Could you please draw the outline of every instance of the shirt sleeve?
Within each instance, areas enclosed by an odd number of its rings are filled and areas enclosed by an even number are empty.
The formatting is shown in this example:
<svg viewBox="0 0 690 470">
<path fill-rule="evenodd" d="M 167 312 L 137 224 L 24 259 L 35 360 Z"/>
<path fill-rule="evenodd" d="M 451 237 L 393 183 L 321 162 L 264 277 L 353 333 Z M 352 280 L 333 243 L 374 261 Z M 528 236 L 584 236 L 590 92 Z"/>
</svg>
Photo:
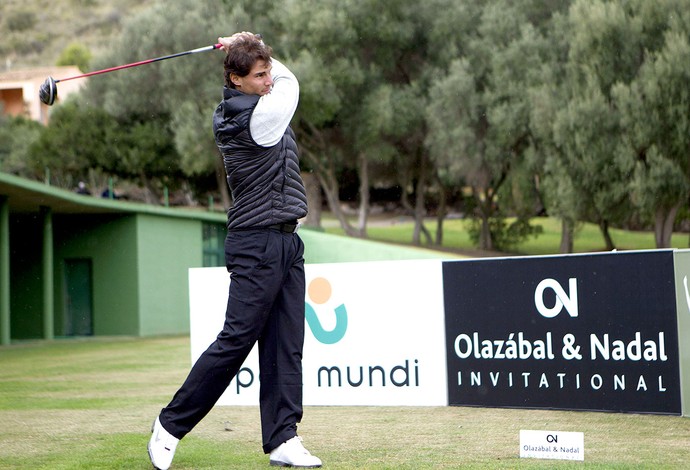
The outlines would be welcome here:
<svg viewBox="0 0 690 470">
<path fill-rule="evenodd" d="M 284 134 L 296 110 L 299 98 L 299 84 L 293 73 L 284 65 L 272 57 L 272 76 L 274 84 L 270 93 L 260 98 L 252 114 L 250 121 L 250 133 L 256 143 L 265 147 L 269 147 L 278 143 Z"/>
</svg>

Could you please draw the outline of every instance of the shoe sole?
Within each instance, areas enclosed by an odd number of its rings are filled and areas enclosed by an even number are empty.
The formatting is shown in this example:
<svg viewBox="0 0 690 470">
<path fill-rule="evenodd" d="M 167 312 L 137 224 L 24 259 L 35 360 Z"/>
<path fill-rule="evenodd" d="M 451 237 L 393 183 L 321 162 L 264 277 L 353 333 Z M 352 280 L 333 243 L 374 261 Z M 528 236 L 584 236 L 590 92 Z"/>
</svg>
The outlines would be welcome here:
<svg viewBox="0 0 690 470">
<path fill-rule="evenodd" d="M 320 468 L 323 466 L 321 465 L 293 465 L 285 462 L 274 460 L 270 460 L 270 466 L 274 466 L 288 468 Z"/>
</svg>

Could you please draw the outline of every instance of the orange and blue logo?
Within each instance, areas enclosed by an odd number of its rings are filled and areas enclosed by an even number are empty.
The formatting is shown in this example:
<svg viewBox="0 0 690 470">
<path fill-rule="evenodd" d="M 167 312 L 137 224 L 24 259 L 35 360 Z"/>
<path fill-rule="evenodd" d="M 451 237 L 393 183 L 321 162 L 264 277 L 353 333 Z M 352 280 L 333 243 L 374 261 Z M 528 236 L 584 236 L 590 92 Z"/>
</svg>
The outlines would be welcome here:
<svg viewBox="0 0 690 470">
<path fill-rule="evenodd" d="M 348 320 L 347 311 L 345 305 L 341 304 L 333 310 L 336 319 L 334 328 L 330 330 L 326 330 L 319 319 L 314 308 L 309 302 L 305 302 L 305 317 L 308 325 L 317 340 L 324 344 L 335 344 L 343 338 L 346 332 L 348 324 Z M 315 277 L 309 284 L 307 290 L 307 296 L 310 302 L 317 305 L 324 305 L 331 299 L 332 293 L 332 288 L 330 283 L 326 278 L 320 277 Z"/>
</svg>

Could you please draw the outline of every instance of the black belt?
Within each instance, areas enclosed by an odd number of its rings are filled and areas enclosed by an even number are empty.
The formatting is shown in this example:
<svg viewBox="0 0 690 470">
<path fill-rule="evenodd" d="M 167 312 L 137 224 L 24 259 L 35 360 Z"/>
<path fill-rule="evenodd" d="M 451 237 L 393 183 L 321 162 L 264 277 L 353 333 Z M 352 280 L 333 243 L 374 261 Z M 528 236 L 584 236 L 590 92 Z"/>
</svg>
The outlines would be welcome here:
<svg viewBox="0 0 690 470">
<path fill-rule="evenodd" d="M 269 229 L 274 229 L 287 233 L 295 233 L 299 227 L 299 223 L 283 223 L 279 224 L 276 224 L 265 227 Z"/>
</svg>

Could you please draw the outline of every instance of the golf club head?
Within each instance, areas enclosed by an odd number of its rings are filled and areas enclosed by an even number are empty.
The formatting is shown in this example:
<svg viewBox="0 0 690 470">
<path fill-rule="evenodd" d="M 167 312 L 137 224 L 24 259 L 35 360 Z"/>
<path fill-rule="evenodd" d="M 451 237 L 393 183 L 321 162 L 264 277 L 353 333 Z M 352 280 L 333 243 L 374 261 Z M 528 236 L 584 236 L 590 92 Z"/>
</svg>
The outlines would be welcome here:
<svg viewBox="0 0 690 470">
<path fill-rule="evenodd" d="M 41 101 L 45 104 L 49 106 L 53 105 L 57 96 L 57 88 L 56 81 L 52 77 L 48 77 L 43 84 L 39 87 L 39 97 Z"/>
</svg>

